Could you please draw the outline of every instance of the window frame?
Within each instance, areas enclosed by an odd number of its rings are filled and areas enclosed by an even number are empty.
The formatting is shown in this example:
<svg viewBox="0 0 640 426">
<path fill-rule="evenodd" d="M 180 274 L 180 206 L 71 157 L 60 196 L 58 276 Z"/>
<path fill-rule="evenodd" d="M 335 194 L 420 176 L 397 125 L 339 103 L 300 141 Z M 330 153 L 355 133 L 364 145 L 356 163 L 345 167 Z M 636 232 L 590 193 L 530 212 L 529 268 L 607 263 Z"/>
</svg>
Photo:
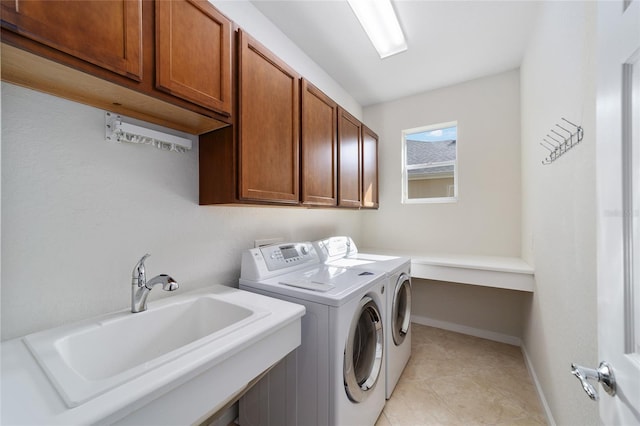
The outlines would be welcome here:
<svg viewBox="0 0 640 426">
<path fill-rule="evenodd" d="M 456 203 L 459 197 L 458 188 L 459 184 L 458 171 L 458 142 L 460 138 L 460 130 L 458 120 L 439 123 L 402 130 L 402 136 L 401 140 L 402 152 L 401 158 L 402 164 L 402 183 L 401 204 L 423 204 L 446 203 Z M 456 127 L 455 161 L 423 163 L 416 165 L 407 165 L 407 136 L 412 134 L 431 131 L 448 128 Z M 453 196 L 441 197 L 419 198 L 408 198 L 409 184 L 409 178 L 408 174 L 409 170 L 446 166 L 447 165 L 454 165 L 453 176 Z"/>
</svg>

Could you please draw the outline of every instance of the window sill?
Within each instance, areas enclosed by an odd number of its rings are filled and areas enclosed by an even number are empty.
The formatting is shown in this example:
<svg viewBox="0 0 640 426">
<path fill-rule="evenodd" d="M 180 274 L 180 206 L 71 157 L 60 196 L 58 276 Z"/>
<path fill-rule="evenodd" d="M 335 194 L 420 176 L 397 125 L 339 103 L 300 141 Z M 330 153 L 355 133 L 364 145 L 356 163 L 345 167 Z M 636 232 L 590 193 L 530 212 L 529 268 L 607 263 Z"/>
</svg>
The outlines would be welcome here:
<svg viewBox="0 0 640 426">
<path fill-rule="evenodd" d="M 441 197 L 439 198 L 428 198 L 412 199 L 408 199 L 402 200 L 402 204 L 412 205 L 419 204 L 436 204 L 457 203 L 459 198 L 455 197 Z"/>
</svg>

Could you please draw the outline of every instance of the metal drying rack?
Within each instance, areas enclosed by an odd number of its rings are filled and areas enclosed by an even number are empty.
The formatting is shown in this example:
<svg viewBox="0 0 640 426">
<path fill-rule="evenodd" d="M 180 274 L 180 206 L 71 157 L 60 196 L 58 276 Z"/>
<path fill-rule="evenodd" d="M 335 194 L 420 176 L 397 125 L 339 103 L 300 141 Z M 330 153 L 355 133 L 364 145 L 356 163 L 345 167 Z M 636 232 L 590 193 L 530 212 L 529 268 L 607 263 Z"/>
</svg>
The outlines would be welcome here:
<svg viewBox="0 0 640 426">
<path fill-rule="evenodd" d="M 562 120 L 575 128 L 576 129 L 572 131 L 558 124 L 554 125 L 566 134 L 562 134 L 554 128 L 549 131 L 555 135 L 547 134 L 540 145 L 551 152 L 542 162 L 543 165 L 548 165 L 552 163 L 576 145 L 582 141 L 584 132 L 582 127 L 571 122 L 565 118 L 561 118 Z"/>
</svg>

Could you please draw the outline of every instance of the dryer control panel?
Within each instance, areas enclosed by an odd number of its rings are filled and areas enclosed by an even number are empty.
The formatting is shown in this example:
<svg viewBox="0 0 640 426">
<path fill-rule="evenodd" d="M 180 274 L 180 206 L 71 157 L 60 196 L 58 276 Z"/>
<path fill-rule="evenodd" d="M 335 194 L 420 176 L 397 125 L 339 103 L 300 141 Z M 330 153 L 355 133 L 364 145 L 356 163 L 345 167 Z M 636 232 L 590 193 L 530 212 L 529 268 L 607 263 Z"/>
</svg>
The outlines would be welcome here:
<svg viewBox="0 0 640 426">
<path fill-rule="evenodd" d="M 314 242 L 313 244 L 322 262 L 326 263 L 329 262 L 347 257 L 356 255 L 358 252 L 355 242 L 349 236 L 335 236 Z"/>
<path fill-rule="evenodd" d="M 262 279 L 296 270 L 306 266 L 320 263 L 319 258 L 313 245 L 309 242 L 300 242 L 296 243 L 282 243 L 251 249 L 243 253 L 241 269 L 241 279 L 257 280 Z"/>
</svg>

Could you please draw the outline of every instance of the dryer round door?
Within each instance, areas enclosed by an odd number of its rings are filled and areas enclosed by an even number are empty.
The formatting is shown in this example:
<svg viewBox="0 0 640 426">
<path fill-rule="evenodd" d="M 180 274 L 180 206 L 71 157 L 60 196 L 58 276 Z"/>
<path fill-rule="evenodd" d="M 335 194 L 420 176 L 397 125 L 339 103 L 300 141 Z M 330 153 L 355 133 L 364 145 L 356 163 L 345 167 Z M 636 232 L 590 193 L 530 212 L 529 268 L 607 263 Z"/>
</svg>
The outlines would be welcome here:
<svg viewBox="0 0 640 426">
<path fill-rule="evenodd" d="M 394 344 L 398 346 L 403 343 L 410 327 L 411 305 L 411 282 L 410 277 L 403 272 L 399 277 L 396 283 L 391 308 L 391 312 L 386 313 L 391 316 L 391 325 Z"/>
<path fill-rule="evenodd" d="M 370 390 L 374 387 L 381 372 L 383 357 L 383 349 L 384 345 L 382 320 L 379 307 L 371 297 L 365 296 L 360 302 L 351 324 L 344 352 L 344 366 L 343 373 L 345 389 L 350 400 L 354 402 L 361 402 L 366 399 Z"/>
</svg>

